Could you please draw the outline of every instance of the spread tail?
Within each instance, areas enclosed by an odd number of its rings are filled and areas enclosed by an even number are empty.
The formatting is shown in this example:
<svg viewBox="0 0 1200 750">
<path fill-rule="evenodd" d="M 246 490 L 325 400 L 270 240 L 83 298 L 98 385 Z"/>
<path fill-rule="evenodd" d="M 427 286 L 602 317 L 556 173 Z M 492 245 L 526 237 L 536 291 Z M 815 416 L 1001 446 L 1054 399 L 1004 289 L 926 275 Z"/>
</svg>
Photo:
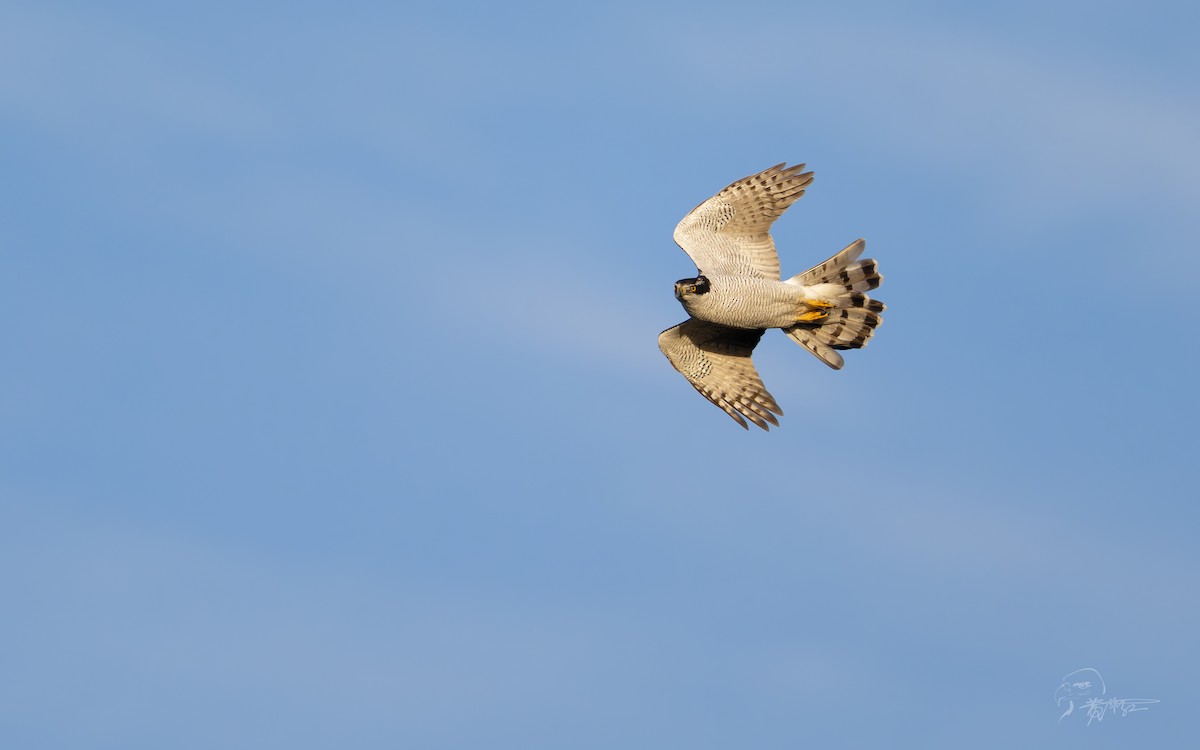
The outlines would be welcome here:
<svg viewBox="0 0 1200 750">
<path fill-rule="evenodd" d="M 860 238 L 826 261 L 786 281 L 806 288 L 806 296 L 820 301 L 819 309 L 828 309 L 828 314 L 783 329 L 788 336 L 834 369 L 841 369 L 845 361 L 837 351 L 864 347 L 882 320 L 880 314 L 885 308 L 884 304 L 867 296 L 866 292 L 876 289 L 882 280 L 874 260 L 857 260 L 865 248 L 865 241 Z"/>
</svg>

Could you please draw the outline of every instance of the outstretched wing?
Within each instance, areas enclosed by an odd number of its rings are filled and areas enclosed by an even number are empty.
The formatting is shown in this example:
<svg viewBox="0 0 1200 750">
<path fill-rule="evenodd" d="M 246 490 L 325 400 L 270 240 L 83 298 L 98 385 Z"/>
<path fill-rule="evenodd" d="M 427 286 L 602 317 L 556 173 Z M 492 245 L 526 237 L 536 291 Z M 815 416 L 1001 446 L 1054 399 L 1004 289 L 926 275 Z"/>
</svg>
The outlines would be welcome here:
<svg viewBox="0 0 1200 750">
<path fill-rule="evenodd" d="M 723 410 L 747 430 L 746 418 L 767 431 L 769 423 L 779 426 L 776 416 L 784 413 L 763 385 L 750 356 L 765 331 L 732 328 L 691 318 L 686 321 L 661 333 L 658 340 L 660 348 L 675 368 L 706 398 Z"/>
<path fill-rule="evenodd" d="M 755 175 L 736 181 L 692 210 L 677 226 L 674 233 L 674 240 L 693 260 L 702 274 L 731 275 L 752 275 L 780 280 L 780 264 L 769 230 L 772 223 L 793 203 L 802 196 L 813 179 L 813 172 L 801 172 L 805 164 L 789 167 L 779 164 Z"/>
</svg>

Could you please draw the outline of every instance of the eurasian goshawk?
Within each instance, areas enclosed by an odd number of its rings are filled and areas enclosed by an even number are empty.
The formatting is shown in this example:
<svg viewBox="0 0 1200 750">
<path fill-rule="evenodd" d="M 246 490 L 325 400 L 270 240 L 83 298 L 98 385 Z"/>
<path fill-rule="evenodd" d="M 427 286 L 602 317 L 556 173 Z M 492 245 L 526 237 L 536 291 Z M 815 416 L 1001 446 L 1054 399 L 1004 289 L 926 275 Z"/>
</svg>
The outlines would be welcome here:
<svg viewBox="0 0 1200 750">
<path fill-rule="evenodd" d="M 747 419 L 765 430 L 784 413 L 762 383 L 750 356 L 767 328 L 778 328 L 832 368 L 840 369 L 845 362 L 837 350 L 863 348 L 879 324 L 885 306 L 864 293 L 878 287 L 882 279 L 873 260 L 859 260 L 866 243 L 860 238 L 824 262 L 796 276 L 781 281 L 779 260 L 769 230 L 774 220 L 802 195 L 813 179 L 813 172 L 802 172 L 804 164 L 788 167 L 780 164 L 734 183 L 693 209 L 676 227 L 673 238 L 697 265 L 698 277 L 676 281 L 675 294 L 691 318 L 659 334 L 659 348 L 695 389 L 748 430 Z"/>
</svg>

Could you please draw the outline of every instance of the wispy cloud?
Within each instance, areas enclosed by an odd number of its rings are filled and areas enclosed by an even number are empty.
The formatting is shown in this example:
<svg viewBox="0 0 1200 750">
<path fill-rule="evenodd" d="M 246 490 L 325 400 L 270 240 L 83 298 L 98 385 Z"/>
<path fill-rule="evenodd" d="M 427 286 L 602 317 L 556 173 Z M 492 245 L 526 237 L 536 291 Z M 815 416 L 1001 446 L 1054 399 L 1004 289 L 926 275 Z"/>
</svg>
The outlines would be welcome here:
<svg viewBox="0 0 1200 750">
<path fill-rule="evenodd" d="M 807 16 L 791 25 L 803 31 L 793 65 L 783 66 L 770 56 L 761 56 L 761 65 L 772 67 L 772 76 L 748 77 L 744 66 L 727 64 L 736 50 L 750 50 L 778 42 L 735 22 L 706 23 L 703 17 L 685 22 L 686 33 L 677 34 L 672 57 L 692 72 L 693 97 L 702 89 L 720 91 L 724 107 L 818 123 L 852 134 L 869 150 L 906 152 L 928 163 L 969 170 L 993 185 L 995 199 L 1029 214 L 1058 213 L 1071 206 L 1125 206 L 1131 202 L 1157 202 L 1178 209 L 1192 207 L 1200 196 L 1200 104 L 1180 77 L 1174 82 L 1144 79 L 1094 61 L 1056 57 L 1047 49 L 1032 50 L 977 31 L 928 24 L 890 27 L 854 26 Z"/>
<path fill-rule="evenodd" d="M 234 136 L 267 132 L 268 114 L 252 99 L 235 90 L 211 68 L 196 63 L 161 41 L 121 24 L 105 14 L 80 11 L 68 12 L 8 7 L 0 12 L 0 107 L 17 121 L 23 120 L 69 139 L 88 138 L 91 144 L 134 141 L 170 131 L 219 133 Z"/>
</svg>

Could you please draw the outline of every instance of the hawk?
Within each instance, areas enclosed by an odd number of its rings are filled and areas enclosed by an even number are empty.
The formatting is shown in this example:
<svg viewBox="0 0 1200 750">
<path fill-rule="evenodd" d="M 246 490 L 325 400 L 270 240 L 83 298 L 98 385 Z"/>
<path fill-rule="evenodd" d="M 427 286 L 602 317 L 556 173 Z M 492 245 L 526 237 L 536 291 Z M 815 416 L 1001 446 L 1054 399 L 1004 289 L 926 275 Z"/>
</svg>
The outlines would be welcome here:
<svg viewBox="0 0 1200 750">
<path fill-rule="evenodd" d="M 838 350 L 863 348 L 880 322 L 884 304 L 866 295 L 883 281 L 874 260 L 859 260 L 866 243 L 860 238 L 824 262 L 796 276 L 781 280 L 779 259 L 769 229 L 774 220 L 803 195 L 813 180 L 813 172 L 803 172 L 804 164 L 788 167 L 783 163 L 737 181 L 696 207 L 676 226 L 673 239 L 696 264 L 699 275 L 675 282 L 675 295 L 690 316 L 687 321 L 661 332 L 657 342 L 672 365 L 703 395 L 747 430 L 747 419 L 766 431 L 784 414 L 759 377 L 750 356 L 767 329 L 777 328 L 831 367 L 839 370 L 845 363 Z"/>
</svg>

